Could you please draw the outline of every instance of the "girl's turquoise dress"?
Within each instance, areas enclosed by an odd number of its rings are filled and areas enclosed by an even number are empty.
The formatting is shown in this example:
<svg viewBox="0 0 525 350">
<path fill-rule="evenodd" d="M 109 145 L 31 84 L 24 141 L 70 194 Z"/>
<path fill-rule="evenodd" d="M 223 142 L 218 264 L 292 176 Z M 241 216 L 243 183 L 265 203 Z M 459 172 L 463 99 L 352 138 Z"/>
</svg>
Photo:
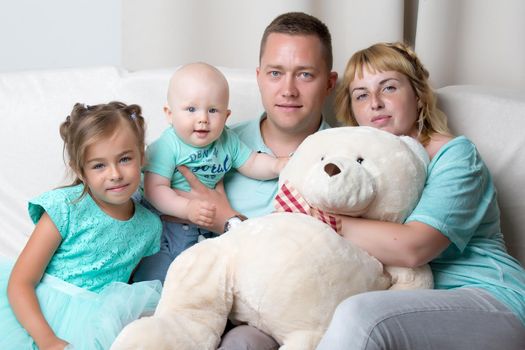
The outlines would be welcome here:
<svg viewBox="0 0 525 350">
<path fill-rule="evenodd" d="M 88 194 L 78 200 L 84 185 L 76 185 L 47 192 L 29 202 L 29 214 L 36 224 L 45 210 L 56 226 L 63 239 L 46 269 L 45 274 L 36 289 L 38 299 L 45 318 L 59 338 L 69 342 L 74 349 L 108 349 L 122 328 L 142 314 L 152 313 L 160 297 L 161 285 L 159 281 L 148 281 L 129 285 L 127 282 L 133 270 L 143 257 L 156 253 L 160 246 L 161 223 L 158 217 L 136 202 L 134 216 L 126 221 L 117 220 L 104 213 Z M 13 262 L 1 261 L 0 266 L 0 350 L 37 349 L 36 344 L 15 318 L 8 301 L 6 292 L 8 280 Z"/>
</svg>

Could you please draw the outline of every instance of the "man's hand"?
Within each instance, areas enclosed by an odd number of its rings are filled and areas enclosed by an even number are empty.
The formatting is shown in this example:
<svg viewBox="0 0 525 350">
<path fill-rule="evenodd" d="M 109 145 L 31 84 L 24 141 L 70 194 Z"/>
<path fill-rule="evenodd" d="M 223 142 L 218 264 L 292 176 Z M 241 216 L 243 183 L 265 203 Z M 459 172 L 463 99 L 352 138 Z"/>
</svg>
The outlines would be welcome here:
<svg viewBox="0 0 525 350">
<path fill-rule="evenodd" d="M 193 199 L 189 201 L 188 208 L 188 219 L 193 223 L 201 227 L 210 229 L 213 224 L 215 216 L 216 211 L 216 207 L 212 204 L 207 201 L 205 201 L 198 199 Z"/>
<path fill-rule="evenodd" d="M 211 225 L 204 227 L 219 234 L 223 233 L 224 228 L 224 224 L 228 218 L 238 214 L 236 211 L 231 208 L 225 193 L 224 186 L 222 181 L 218 183 L 215 189 L 211 189 L 202 184 L 194 174 L 185 166 L 179 166 L 178 169 L 188 182 L 190 186 L 191 192 L 179 191 L 176 190 L 177 194 L 190 200 L 198 199 L 209 203 L 215 207 L 215 216 Z"/>
</svg>

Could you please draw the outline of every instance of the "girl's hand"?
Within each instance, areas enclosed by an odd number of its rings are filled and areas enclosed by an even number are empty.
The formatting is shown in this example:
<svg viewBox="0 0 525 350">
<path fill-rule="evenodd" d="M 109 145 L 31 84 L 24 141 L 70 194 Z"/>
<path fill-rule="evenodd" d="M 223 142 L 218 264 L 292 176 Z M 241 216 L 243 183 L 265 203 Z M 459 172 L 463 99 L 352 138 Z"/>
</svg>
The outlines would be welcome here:
<svg viewBox="0 0 525 350">
<path fill-rule="evenodd" d="M 52 338 L 47 340 L 43 343 L 42 344 L 38 344 L 39 349 L 44 350 L 63 350 L 67 349 L 70 350 L 74 349 L 69 343 L 55 336 Z"/>
<path fill-rule="evenodd" d="M 188 219 L 193 223 L 197 225 L 205 228 L 209 228 L 213 225 L 216 212 L 216 207 L 212 204 L 207 201 L 198 199 L 194 199 L 189 201 L 188 208 Z"/>
</svg>

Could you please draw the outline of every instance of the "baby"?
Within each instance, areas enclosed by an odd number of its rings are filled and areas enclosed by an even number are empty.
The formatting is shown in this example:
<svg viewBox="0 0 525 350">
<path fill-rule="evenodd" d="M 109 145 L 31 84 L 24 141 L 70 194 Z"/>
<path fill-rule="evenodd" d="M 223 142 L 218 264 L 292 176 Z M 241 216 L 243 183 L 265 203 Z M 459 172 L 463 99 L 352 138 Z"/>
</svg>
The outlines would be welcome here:
<svg viewBox="0 0 525 350">
<path fill-rule="evenodd" d="M 188 167 L 202 183 L 212 189 L 230 169 L 234 168 L 244 175 L 255 179 L 264 180 L 276 178 L 289 158 L 276 158 L 267 154 L 254 152 L 239 139 L 237 135 L 224 126 L 229 114 L 229 89 L 227 81 L 223 74 L 213 66 L 203 63 L 191 63 L 180 68 L 173 74 L 168 87 L 167 105 L 163 109 L 170 126 L 157 140 L 148 147 L 147 154 L 148 163 L 144 168 L 144 197 L 157 210 L 163 214 L 179 218 L 178 222 L 163 220 L 163 232 L 160 252 L 142 261 L 134 276 L 134 281 L 157 279 L 163 281 L 170 263 L 184 250 L 196 243 L 200 235 L 208 238 L 215 235 L 198 227 L 211 227 L 215 213 L 215 207 L 206 201 L 194 199 L 190 200 L 178 195 L 174 189 L 186 191 L 191 190 L 187 182 L 176 168 L 181 165 Z"/>
</svg>

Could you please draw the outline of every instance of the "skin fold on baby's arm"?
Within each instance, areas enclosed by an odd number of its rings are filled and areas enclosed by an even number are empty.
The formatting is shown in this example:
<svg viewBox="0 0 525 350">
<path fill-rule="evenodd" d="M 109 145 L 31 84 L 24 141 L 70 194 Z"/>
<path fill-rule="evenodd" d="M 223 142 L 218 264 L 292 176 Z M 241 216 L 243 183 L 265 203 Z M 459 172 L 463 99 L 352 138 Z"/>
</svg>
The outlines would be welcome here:
<svg viewBox="0 0 525 350">
<path fill-rule="evenodd" d="M 240 173 L 248 177 L 260 180 L 268 180 L 272 179 L 277 178 L 282 170 L 289 160 L 289 157 L 275 157 L 265 153 L 253 152 L 248 159 L 242 166 L 237 169 Z"/>
</svg>

